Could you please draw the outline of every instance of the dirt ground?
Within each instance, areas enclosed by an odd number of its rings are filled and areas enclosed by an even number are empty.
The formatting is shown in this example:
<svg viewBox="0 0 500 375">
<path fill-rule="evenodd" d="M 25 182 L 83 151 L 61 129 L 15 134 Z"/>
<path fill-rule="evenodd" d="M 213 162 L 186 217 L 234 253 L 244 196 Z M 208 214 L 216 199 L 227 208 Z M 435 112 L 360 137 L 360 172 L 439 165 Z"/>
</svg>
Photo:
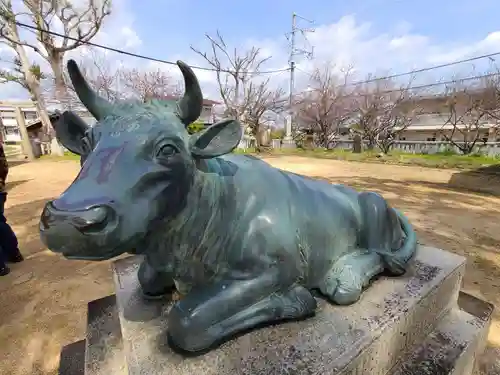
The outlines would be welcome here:
<svg viewBox="0 0 500 375">
<path fill-rule="evenodd" d="M 40 212 L 45 201 L 60 194 L 76 175 L 79 164 L 73 161 L 41 161 L 11 167 L 8 186 L 9 190 L 6 215 L 19 237 L 21 249 L 26 258 L 25 262 L 12 266 L 12 273 L 0 279 L 0 374 L 10 375 L 33 374 L 56 374 L 61 346 L 81 339 L 85 336 L 87 302 L 114 293 L 109 262 L 94 263 L 67 260 L 46 250 L 38 239 L 38 222 Z M 449 250 L 468 257 L 468 265 L 462 290 L 493 303 L 497 307 L 489 336 L 489 344 L 482 361 L 481 372 L 490 375 L 500 373 L 500 198 L 451 189 L 446 185 L 452 174 L 457 171 L 301 158 L 297 157 L 274 157 L 267 160 L 277 167 L 308 175 L 383 193 L 390 202 L 407 214 L 416 227 L 422 243 Z"/>
</svg>

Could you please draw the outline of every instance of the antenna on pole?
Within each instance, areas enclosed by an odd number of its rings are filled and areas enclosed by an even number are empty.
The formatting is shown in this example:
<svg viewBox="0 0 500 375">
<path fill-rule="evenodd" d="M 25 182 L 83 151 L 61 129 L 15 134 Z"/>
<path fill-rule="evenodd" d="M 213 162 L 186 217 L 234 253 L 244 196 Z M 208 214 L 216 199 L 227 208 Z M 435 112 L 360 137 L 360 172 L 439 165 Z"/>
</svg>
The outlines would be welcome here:
<svg viewBox="0 0 500 375">
<path fill-rule="evenodd" d="M 312 60 L 314 49 L 309 43 L 305 34 L 316 30 L 309 28 L 302 28 L 297 26 L 298 20 L 303 20 L 312 25 L 313 21 L 298 15 L 294 12 L 292 15 L 292 25 L 291 32 L 286 34 L 287 39 L 290 41 L 290 52 L 289 56 L 290 76 L 289 101 L 289 116 L 286 121 L 285 132 L 285 136 L 283 140 L 283 144 L 289 147 L 293 144 L 292 132 L 293 112 L 293 102 L 295 78 L 295 63 L 296 65 L 295 57 L 301 55 Z M 297 48 L 297 35 L 299 31 L 309 48 Z"/>
</svg>

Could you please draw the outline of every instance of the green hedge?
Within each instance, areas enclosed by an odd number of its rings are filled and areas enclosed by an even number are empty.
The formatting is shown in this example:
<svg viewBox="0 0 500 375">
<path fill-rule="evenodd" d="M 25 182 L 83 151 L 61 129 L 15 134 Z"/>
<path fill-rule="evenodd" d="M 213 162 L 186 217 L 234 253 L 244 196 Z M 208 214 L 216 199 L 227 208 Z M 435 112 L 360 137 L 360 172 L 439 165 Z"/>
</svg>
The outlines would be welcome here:
<svg viewBox="0 0 500 375">
<path fill-rule="evenodd" d="M 194 122 L 187 127 L 187 130 L 189 134 L 193 134 L 205 129 L 205 127 L 204 123 L 200 122 Z"/>
</svg>

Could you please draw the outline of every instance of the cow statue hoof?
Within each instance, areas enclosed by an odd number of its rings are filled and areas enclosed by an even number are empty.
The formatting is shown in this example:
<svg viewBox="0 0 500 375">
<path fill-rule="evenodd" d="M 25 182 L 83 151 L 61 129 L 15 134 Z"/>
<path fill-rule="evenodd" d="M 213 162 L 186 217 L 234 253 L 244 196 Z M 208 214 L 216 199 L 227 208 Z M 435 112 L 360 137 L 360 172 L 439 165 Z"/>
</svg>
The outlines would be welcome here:
<svg viewBox="0 0 500 375">
<path fill-rule="evenodd" d="M 175 287 L 174 281 L 170 272 L 164 272 L 155 270 L 148 262 L 145 258 L 138 269 L 138 278 L 142 294 L 145 299 L 152 300 L 162 299 L 173 291 Z"/>
<path fill-rule="evenodd" d="M 356 253 L 347 254 L 339 259 L 334 266 L 326 275 L 320 286 L 320 290 L 328 299 L 337 304 L 342 305 L 349 305 L 359 300 L 363 290 L 367 287 L 373 278 L 384 270 L 382 259 L 378 254 L 367 252 L 358 252 Z"/>
</svg>

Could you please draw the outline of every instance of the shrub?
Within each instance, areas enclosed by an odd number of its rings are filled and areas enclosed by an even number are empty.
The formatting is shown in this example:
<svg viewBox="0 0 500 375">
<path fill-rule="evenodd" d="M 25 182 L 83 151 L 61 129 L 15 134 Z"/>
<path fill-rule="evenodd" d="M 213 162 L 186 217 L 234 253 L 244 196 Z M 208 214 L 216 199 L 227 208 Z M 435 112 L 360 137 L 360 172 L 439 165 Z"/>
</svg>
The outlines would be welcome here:
<svg viewBox="0 0 500 375">
<path fill-rule="evenodd" d="M 454 148 L 448 145 L 443 149 L 443 150 L 436 153 L 437 155 L 448 156 L 452 156 L 457 154 Z"/>
<path fill-rule="evenodd" d="M 187 130 L 189 134 L 193 134 L 199 132 L 204 129 L 205 129 L 205 127 L 204 123 L 200 122 L 194 122 L 187 127 Z"/>
</svg>

